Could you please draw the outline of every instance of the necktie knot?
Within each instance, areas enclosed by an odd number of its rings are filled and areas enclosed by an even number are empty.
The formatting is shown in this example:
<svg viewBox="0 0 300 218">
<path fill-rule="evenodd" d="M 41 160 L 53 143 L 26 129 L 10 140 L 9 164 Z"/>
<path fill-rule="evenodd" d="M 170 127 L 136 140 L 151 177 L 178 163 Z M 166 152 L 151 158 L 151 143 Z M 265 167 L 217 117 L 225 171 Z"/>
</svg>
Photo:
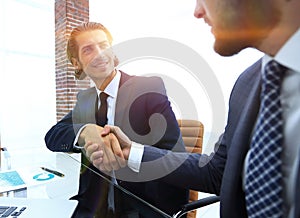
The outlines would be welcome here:
<svg viewBox="0 0 300 218">
<path fill-rule="evenodd" d="M 275 87 L 280 87 L 283 76 L 287 68 L 280 64 L 274 60 L 271 60 L 265 67 L 265 69 L 262 76 L 263 83 L 263 87 L 264 89 L 264 85 L 267 89 L 277 88 Z"/>
<path fill-rule="evenodd" d="M 104 92 L 101 92 L 100 95 L 100 100 L 101 104 L 104 102 L 106 102 L 109 95 Z"/>
</svg>

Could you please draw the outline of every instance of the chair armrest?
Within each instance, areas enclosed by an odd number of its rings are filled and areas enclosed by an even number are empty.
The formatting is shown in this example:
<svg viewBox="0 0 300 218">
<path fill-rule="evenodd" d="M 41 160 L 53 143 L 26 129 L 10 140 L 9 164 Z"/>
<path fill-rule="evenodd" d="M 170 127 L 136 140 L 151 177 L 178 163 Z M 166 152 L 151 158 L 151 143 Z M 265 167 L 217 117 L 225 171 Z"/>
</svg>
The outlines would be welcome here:
<svg viewBox="0 0 300 218">
<path fill-rule="evenodd" d="M 178 212 L 173 215 L 173 218 L 178 218 L 190 211 L 206 206 L 220 201 L 220 197 L 218 196 L 211 196 L 209 197 L 208 197 L 192 202 L 189 203 L 184 205 L 183 206 Z"/>
</svg>

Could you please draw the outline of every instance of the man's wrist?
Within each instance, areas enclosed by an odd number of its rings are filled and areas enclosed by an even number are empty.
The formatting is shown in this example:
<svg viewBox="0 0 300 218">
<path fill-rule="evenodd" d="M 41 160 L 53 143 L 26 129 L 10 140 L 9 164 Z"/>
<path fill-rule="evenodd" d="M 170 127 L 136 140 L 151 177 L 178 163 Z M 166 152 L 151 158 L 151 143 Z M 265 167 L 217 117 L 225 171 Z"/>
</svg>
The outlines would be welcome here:
<svg viewBox="0 0 300 218">
<path fill-rule="evenodd" d="M 83 135 L 83 131 L 86 127 L 88 124 L 84 125 L 79 129 L 79 131 L 77 133 L 73 143 L 73 147 L 76 149 L 80 149 L 81 150 L 83 148 L 84 144 Z"/>
<path fill-rule="evenodd" d="M 77 143 L 78 144 L 74 144 L 73 147 L 78 150 L 80 150 L 84 149 L 84 146 L 82 146 Z"/>
</svg>

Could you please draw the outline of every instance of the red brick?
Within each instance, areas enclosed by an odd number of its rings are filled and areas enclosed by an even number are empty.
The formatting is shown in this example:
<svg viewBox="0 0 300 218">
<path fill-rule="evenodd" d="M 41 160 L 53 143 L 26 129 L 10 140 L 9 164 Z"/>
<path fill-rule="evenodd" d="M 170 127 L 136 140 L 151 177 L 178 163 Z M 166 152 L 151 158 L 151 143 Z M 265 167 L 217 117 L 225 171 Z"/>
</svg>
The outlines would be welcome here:
<svg viewBox="0 0 300 218">
<path fill-rule="evenodd" d="M 76 96 L 79 90 L 88 88 L 90 85 L 90 81 L 87 79 L 79 81 L 75 79 L 74 74 L 74 69 L 71 63 L 67 60 L 66 49 L 67 39 L 73 27 L 74 27 L 83 22 L 89 22 L 89 0 L 55 0 L 55 60 L 56 88 L 56 112 L 57 120 L 59 120 L 69 112 L 74 106 L 76 102 Z"/>
</svg>

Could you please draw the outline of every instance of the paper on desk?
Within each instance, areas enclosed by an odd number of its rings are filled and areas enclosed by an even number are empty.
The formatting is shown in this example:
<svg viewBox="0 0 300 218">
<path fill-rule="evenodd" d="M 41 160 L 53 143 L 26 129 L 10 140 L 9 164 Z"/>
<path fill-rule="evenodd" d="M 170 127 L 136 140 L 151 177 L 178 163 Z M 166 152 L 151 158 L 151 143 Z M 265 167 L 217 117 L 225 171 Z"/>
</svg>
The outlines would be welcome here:
<svg viewBox="0 0 300 218">
<path fill-rule="evenodd" d="M 26 186 L 26 184 L 20 175 L 16 170 L 11 170 L 7 171 L 1 171 L 0 174 L 0 193 L 4 192 L 11 191 L 23 188 L 27 187 Z"/>
<path fill-rule="evenodd" d="M 38 167 L 23 167 L 25 168 L 20 168 L 13 170 L 1 171 L 0 174 L 0 193 L 19 189 L 31 186 L 39 185 L 48 183 L 63 179 L 63 178 L 54 175 L 54 174 L 46 172 Z"/>
<path fill-rule="evenodd" d="M 25 182 L 27 186 L 31 186 L 44 184 L 47 183 L 52 182 L 63 179 L 63 178 L 57 176 L 51 173 L 47 172 L 43 170 L 39 167 L 25 167 L 23 168 L 19 168 L 18 171 L 21 176 Z"/>
</svg>

